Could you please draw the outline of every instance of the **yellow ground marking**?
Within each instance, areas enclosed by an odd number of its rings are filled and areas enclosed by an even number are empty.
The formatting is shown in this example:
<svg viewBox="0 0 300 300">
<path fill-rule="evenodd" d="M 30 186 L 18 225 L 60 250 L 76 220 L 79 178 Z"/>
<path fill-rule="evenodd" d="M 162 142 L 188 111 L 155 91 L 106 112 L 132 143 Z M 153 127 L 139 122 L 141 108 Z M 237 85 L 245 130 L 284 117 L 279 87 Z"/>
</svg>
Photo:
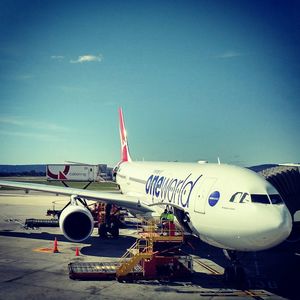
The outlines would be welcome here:
<svg viewBox="0 0 300 300">
<path fill-rule="evenodd" d="M 50 253 L 53 253 L 53 248 L 36 248 L 32 250 L 35 252 Z"/>
</svg>

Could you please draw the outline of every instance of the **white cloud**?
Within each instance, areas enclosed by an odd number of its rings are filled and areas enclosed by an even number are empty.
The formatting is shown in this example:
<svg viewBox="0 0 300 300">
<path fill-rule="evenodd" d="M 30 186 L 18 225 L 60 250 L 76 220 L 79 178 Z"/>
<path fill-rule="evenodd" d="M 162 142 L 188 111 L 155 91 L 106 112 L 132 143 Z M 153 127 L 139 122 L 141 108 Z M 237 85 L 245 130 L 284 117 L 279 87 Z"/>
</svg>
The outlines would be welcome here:
<svg viewBox="0 0 300 300">
<path fill-rule="evenodd" d="M 216 55 L 215 58 L 224 59 L 239 57 L 243 55 L 242 53 L 235 51 L 230 50 L 228 51 L 227 51 L 219 55 Z"/>
<path fill-rule="evenodd" d="M 9 125 L 18 126 L 24 128 L 32 128 L 36 129 L 53 131 L 58 132 L 67 132 L 68 130 L 67 128 L 53 123 L 30 120 L 21 117 L 11 116 L 0 116 L 0 123 Z"/>
<path fill-rule="evenodd" d="M 59 89 L 66 93 L 72 93 L 77 92 L 77 93 L 81 92 L 85 92 L 89 91 L 85 88 L 76 86 L 66 85 L 61 85 L 63 86 L 58 86 L 58 90 Z"/>
<path fill-rule="evenodd" d="M 53 55 L 52 54 L 51 59 L 58 60 L 63 60 L 64 58 L 64 56 L 58 55 Z"/>
<path fill-rule="evenodd" d="M 26 82 L 34 78 L 34 75 L 30 74 L 4 74 L 6 75 L 1 74 L 0 77 L 2 79 L 6 80 L 19 81 Z"/>
<path fill-rule="evenodd" d="M 23 117 L 11 116 L 0 116 L 0 124 L 2 128 L 0 130 L 0 136 L 10 136 L 15 137 L 35 139 L 45 141 L 58 141 L 62 140 L 65 133 L 69 131 L 68 129 L 62 126 L 52 123 L 48 122 L 38 121 L 27 119 Z"/>
<path fill-rule="evenodd" d="M 78 63 L 95 62 L 101 62 L 103 59 L 103 57 L 100 53 L 98 56 L 92 55 L 86 55 L 80 56 L 75 60 L 71 60 L 70 63 Z"/>
<path fill-rule="evenodd" d="M 23 74 L 25 75 L 20 75 L 15 77 L 16 80 L 22 80 L 20 81 L 27 80 L 34 78 L 34 76 L 30 74 Z"/>
<path fill-rule="evenodd" d="M 54 135 L 42 133 L 30 132 L 13 131 L 9 130 L 0 130 L 0 136 L 3 135 L 8 136 L 12 136 L 24 138 L 32 138 L 40 140 L 49 141 L 58 141 L 62 140 L 62 139 Z"/>
<path fill-rule="evenodd" d="M 104 102 L 103 105 L 106 106 L 113 106 L 117 105 L 117 102 L 115 101 L 106 101 L 108 102 Z"/>
</svg>

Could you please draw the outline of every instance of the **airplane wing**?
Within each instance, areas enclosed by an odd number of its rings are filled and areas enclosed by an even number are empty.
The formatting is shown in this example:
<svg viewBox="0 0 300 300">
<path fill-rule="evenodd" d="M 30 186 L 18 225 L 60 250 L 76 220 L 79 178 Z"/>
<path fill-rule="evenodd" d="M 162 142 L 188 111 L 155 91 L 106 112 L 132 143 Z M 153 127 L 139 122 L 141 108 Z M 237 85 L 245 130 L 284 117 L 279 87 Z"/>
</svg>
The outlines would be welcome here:
<svg viewBox="0 0 300 300">
<path fill-rule="evenodd" d="M 147 204 L 143 203 L 143 199 L 136 197 L 124 195 L 120 191 L 114 192 L 110 192 L 94 191 L 82 189 L 66 187 L 53 186 L 42 184 L 27 183 L 23 182 L 4 181 L 0 180 L 0 186 L 17 188 L 19 189 L 39 191 L 46 192 L 63 195 L 75 195 L 82 198 L 89 200 L 96 200 L 106 203 L 114 204 L 122 207 L 139 211 L 142 213 L 152 212 L 153 210 Z"/>
</svg>

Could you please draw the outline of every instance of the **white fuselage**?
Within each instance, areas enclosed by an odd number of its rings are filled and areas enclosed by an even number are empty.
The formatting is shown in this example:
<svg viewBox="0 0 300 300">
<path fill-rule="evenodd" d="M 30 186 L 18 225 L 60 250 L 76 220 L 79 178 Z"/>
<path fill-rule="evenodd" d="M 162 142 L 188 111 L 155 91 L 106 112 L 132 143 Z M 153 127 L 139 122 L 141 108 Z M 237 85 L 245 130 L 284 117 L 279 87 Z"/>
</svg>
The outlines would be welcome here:
<svg viewBox="0 0 300 300">
<path fill-rule="evenodd" d="M 116 178 L 123 194 L 136 197 L 148 205 L 152 205 L 155 210 L 159 213 L 168 205 L 181 210 L 188 214 L 190 219 L 189 226 L 194 234 L 198 236 L 204 241 L 210 244 L 221 248 L 242 251 L 253 251 L 271 248 L 286 239 L 290 233 L 292 226 L 292 221 L 289 211 L 282 201 L 276 189 L 267 181 L 255 172 L 240 167 L 222 164 L 174 163 L 149 162 L 124 162 L 119 165 Z"/>
</svg>

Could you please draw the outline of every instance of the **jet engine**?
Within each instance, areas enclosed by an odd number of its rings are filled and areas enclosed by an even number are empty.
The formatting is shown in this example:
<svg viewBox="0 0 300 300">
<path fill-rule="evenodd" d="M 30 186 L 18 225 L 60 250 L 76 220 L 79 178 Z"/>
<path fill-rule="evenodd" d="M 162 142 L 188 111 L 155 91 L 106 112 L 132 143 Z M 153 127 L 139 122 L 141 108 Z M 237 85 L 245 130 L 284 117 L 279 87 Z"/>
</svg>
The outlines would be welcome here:
<svg viewBox="0 0 300 300">
<path fill-rule="evenodd" d="M 89 209 L 82 205 L 76 201 L 72 201 L 68 206 L 63 209 L 60 215 L 59 220 L 59 225 L 65 237 L 74 242 L 80 242 L 88 238 L 92 234 L 94 227 L 94 222 L 93 218 Z"/>
</svg>

